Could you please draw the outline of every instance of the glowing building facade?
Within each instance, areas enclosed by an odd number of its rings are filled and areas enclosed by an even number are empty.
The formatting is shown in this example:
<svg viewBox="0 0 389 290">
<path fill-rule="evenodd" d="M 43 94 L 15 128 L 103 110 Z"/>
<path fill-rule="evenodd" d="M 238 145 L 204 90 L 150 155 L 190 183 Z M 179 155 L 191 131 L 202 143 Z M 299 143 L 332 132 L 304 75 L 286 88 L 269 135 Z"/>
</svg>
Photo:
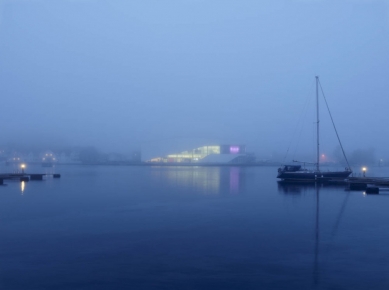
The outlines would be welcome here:
<svg viewBox="0 0 389 290">
<path fill-rule="evenodd" d="M 213 145 L 211 146 L 203 146 L 195 149 L 174 154 L 170 154 L 165 157 L 160 157 L 151 159 L 150 162 L 177 162 L 192 163 L 196 162 L 207 163 L 225 163 L 234 162 L 234 160 L 238 160 L 241 162 L 247 162 L 246 157 L 251 155 L 247 155 L 245 145 Z"/>
</svg>

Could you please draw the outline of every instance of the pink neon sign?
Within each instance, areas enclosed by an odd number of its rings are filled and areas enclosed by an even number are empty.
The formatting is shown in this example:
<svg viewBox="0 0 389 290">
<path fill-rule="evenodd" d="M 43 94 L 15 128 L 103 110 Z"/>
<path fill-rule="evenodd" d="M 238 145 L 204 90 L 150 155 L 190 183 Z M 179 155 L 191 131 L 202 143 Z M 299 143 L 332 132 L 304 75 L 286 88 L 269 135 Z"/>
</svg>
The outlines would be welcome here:
<svg viewBox="0 0 389 290">
<path fill-rule="evenodd" d="M 239 148 L 240 150 L 239 146 L 230 146 L 230 152 L 231 154 L 235 154 L 239 153 Z"/>
</svg>

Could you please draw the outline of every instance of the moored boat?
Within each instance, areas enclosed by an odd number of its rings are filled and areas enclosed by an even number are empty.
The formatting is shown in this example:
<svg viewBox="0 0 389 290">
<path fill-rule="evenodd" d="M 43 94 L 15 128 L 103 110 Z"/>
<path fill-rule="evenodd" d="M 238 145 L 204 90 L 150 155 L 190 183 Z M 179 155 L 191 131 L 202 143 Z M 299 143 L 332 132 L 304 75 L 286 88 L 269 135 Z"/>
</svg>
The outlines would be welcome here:
<svg viewBox="0 0 389 290">
<path fill-rule="evenodd" d="M 352 172 L 352 171 L 347 168 L 343 171 L 336 171 L 310 170 L 301 168 L 301 165 L 284 165 L 283 167 L 278 169 L 278 173 L 277 177 L 283 180 L 296 181 L 311 181 L 335 179 L 344 179 L 348 177 Z"/>
<path fill-rule="evenodd" d="M 293 181 L 317 181 L 322 180 L 322 181 L 334 179 L 344 179 L 348 177 L 352 172 L 351 167 L 350 167 L 345 153 L 330 112 L 327 103 L 326 103 L 329 114 L 337 137 L 344 157 L 348 166 L 342 171 L 332 171 L 330 170 L 324 171 L 320 169 L 320 161 L 319 124 L 319 78 L 320 77 L 316 76 L 316 135 L 317 139 L 316 150 L 316 162 L 311 164 L 315 165 L 315 169 L 309 170 L 304 168 L 300 165 L 285 165 L 278 169 L 277 179 L 278 178 L 282 180 Z M 305 164 L 308 162 L 300 162 Z M 297 161 L 293 160 L 293 162 L 299 162 Z M 325 101 L 324 94 L 323 96 Z"/>
</svg>

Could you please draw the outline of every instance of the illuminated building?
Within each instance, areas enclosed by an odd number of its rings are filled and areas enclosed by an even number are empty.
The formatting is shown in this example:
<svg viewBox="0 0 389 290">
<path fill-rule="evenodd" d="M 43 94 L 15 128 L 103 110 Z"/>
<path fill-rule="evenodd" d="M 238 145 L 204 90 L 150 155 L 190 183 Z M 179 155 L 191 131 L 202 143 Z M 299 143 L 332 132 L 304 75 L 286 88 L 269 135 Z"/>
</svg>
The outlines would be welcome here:
<svg viewBox="0 0 389 290">
<path fill-rule="evenodd" d="M 170 154 L 164 157 L 159 157 L 151 159 L 149 162 L 176 163 L 197 163 L 245 163 L 254 161 L 254 156 L 251 154 L 246 154 L 246 150 L 245 145 L 214 145 L 210 146 L 203 146 L 195 149 L 174 154 Z"/>
</svg>

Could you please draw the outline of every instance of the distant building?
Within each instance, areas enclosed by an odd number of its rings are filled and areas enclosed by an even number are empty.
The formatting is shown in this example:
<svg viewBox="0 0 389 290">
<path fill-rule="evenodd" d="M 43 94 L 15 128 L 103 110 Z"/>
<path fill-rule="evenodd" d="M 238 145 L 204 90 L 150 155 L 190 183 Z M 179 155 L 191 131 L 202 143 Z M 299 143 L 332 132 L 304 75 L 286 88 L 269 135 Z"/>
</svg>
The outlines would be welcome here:
<svg viewBox="0 0 389 290">
<path fill-rule="evenodd" d="M 210 146 L 204 146 L 194 149 L 188 151 L 184 151 L 180 153 L 170 154 L 164 157 L 159 157 L 149 160 L 149 162 L 161 162 L 165 163 L 168 162 L 181 163 L 179 162 L 188 163 L 243 163 L 254 162 L 255 158 L 253 154 L 247 154 L 245 145 L 212 145 Z"/>
</svg>

